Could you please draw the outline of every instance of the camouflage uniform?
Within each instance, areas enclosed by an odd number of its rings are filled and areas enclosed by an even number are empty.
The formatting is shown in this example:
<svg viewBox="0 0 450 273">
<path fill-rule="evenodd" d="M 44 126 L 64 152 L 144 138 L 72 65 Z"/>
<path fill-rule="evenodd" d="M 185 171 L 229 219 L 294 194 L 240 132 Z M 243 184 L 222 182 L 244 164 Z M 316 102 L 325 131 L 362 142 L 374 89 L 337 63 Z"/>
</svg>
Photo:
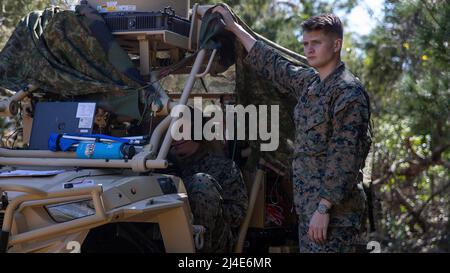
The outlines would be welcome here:
<svg viewBox="0 0 450 273">
<path fill-rule="evenodd" d="M 360 183 L 362 176 L 359 172 L 363 167 L 370 146 L 369 127 L 370 114 L 368 97 L 361 84 L 346 68 L 344 64 L 340 63 L 336 70 L 324 80 L 320 80 L 318 73 L 312 69 L 295 66 L 270 47 L 259 40 L 249 53 L 245 61 L 263 77 L 271 81 L 282 92 L 295 97 L 297 104 L 294 109 L 295 133 L 294 158 L 292 164 L 293 170 L 294 196 L 296 211 L 299 217 L 299 239 L 301 252 L 346 252 L 352 250 L 341 245 L 350 245 L 356 241 L 361 224 L 361 220 L 365 207 L 365 196 Z M 330 238 L 325 246 L 319 246 L 311 242 L 307 237 L 308 226 L 321 198 L 329 200 L 333 205 L 330 215 L 330 221 L 328 233 Z"/>
<path fill-rule="evenodd" d="M 191 208 L 194 215 L 194 224 L 202 225 L 206 227 L 207 231 L 205 235 L 205 243 L 201 252 L 209 253 L 224 252 L 231 252 L 236 238 L 236 234 L 245 216 L 248 205 L 248 199 L 246 187 L 242 178 L 241 172 L 233 161 L 227 158 L 210 154 L 202 148 L 196 154 L 180 163 L 181 174 L 188 193 Z"/>
</svg>

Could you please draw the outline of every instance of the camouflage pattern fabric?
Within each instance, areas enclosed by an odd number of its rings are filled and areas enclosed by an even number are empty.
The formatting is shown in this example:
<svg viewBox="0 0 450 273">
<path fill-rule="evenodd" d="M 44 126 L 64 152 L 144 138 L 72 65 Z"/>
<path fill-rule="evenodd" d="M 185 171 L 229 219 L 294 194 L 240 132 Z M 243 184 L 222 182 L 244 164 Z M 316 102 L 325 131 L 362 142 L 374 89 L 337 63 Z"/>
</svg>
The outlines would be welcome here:
<svg viewBox="0 0 450 273">
<path fill-rule="evenodd" d="M 78 5 L 76 8 L 76 14 L 82 18 L 81 22 L 85 25 L 93 35 L 106 54 L 108 61 L 112 64 L 114 68 L 122 73 L 132 80 L 141 84 L 146 84 L 140 76 L 139 72 L 132 62 L 128 55 L 115 40 L 108 27 L 99 13 L 94 9 L 88 5 Z"/>
<path fill-rule="evenodd" d="M 194 224 L 202 225 L 206 227 L 205 242 L 204 248 L 200 251 L 206 253 L 221 253 L 232 252 L 232 248 L 237 238 L 237 233 L 239 228 L 245 217 L 248 204 L 248 199 L 247 190 L 240 171 L 234 162 L 224 157 L 208 153 L 205 149 L 201 148 L 197 153 L 190 158 L 183 161 L 180 165 L 182 178 L 187 190 L 190 204 L 194 217 Z"/>
<path fill-rule="evenodd" d="M 237 51 L 236 70 L 236 100 L 238 104 L 247 105 L 279 105 L 279 120 L 283 122 L 279 122 L 279 146 L 276 151 L 266 152 L 260 152 L 261 141 L 250 141 L 249 143 L 252 149 L 251 155 L 245 167 L 250 173 L 254 170 L 260 158 L 263 158 L 280 169 L 284 169 L 288 173 L 290 173 L 293 153 L 294 131 L 294 118 L 292 114 L 292 110 L 296 104 L 296 100 L 290 96 L 286 96 L 276 91 L 276 88 L 271 83 L 255 73 L 254 69 L 243 61 L 247 51 L 240 45 L 236 47 Z M 268 111 L 267 121 L 271 121 L 271 112 Z"/>
<path fill-rule="evenodd" d="M 299 224 L 308 224 L 322 197 L 334 204 L 330 214 L 330 227 L 352 227 L 360 230 L 362 215 L 365 209 L 365 196 L 361 186 L 362 175 L 360 174 L 370 147 L 369 123 L 370 115 L 368 97 L 361 84 L 345 67 L 343 63 L 330 75 L 324 81 L 320 80 L 318 73 L 314 70 L 293 65 L 274 50 L 259 40 L 249 53 L 245 60 L 259 75 L 273 83 L 281 93 L 289 95 L 298 102 L 294 109 L 295 133 L 293 170 L 294 196 L 296 210 L 299 217 Z"/>
<path fill-rule="evenodd" d="M 127 54 L 114 39 L 103 20 L 96 11 L 86 6 L 77 6 L 76 11 L 61 11 L 56 8 L 49 8 L 41 12 L 37 11 L 29 14 L 20 22 L 0 54 L 0 86 L 16 91 L 29 84 L 38 85 L 42 91 L 59 95 L 64 100 L 78 98 L 98 101 L 101 107 L 109 111 L 136 119 L 140 118 L 139 103 L 148 104 L 155 92 L 144 85 Z"/>
<path fill-rule="evenodd" d="M 221 20 L 221 15 L 217 13 L 212 13 L 213 8 L 209 8 L 205 13 L 202 18 L 202 23 L 199 34 L 200 48 L 203 49 L 218 49 L 217 60 L 211 70 L 211 73 L 216 74 L 224 71 L 234 64 L 235 60 L 235 36 L 231 32 L 225 31 L 225 26 Z"/>
<path fill-rule="evenodd" d="M 330 228 L 327 233 L 327 243 L 323 245 L 317 244 L 311 241 L 308 237 L 308 225 L 299 226 L 299 253 L 352 253 L 361 252 L 367 244 L 361 237 L 359 232 L 356 228 L 350 227 L 342 227 L 344 228 L 334 227 Z"/>
</svg>

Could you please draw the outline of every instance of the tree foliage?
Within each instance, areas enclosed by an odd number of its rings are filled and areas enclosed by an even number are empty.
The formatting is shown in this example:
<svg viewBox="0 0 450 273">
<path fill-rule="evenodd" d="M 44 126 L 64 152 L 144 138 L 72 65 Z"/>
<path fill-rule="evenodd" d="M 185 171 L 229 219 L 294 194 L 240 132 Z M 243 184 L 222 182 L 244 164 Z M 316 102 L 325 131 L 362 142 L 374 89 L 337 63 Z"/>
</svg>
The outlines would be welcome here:
<svg viewBox="0 0 450 273">
<path fill-rule="evenodd" d="M 450 171 L 450 71 L 449 66 L 450 46 L 450 6 L 448 1 L 414 0 L 416 1 L 385 1 L 385 20 L 367 38 L 363 48 L 365 55 L 363 59 L 363 80 L 372 97 L 376 128 L 374 171 L 375 182 L 384 204 L 384 216 L 381 223 L 386 232 L 386 242 L 391 243 L 392 250 L 429 251 L 450 251 L 448 219 L 449 215 Z"/>
<path fill-rule="evenodd" d="M 23 16 L 32 11 L 42 9 L 51 4 L 50 0 L 39 1 L 29 0 L 0 0 L 0 31 L 1 35 L 0 38 L 0 42 L 1 48 L 5 44 L 11 33 L 14 28 Z"/>
</svg>

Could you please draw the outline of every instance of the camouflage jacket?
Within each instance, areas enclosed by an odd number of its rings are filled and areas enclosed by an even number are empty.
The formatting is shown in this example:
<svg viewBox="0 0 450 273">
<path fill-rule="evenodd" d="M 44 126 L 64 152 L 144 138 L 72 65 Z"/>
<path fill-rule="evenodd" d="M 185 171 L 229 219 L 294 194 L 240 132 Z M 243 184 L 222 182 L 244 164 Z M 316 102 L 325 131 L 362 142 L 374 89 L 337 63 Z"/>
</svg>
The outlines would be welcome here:
<svg viewBox="0 0 450 273">
<path fill-rule="evenodd" d="M 342 62 L 335 71 L 322 81 L 314 69 L 295 66 L 270 47 L 259 40 L 246 57 L 245 61 L 257 71 L 259 75 L 271 81 L 281 92 L 293 96 L 297 101 L 294 111 L 295 128 L 295 141 L 293 167 L 295 204 L 300 221 L 309 222 L 321 198 L 329 200 L 334 205 L 331 213 L 330 226 L 352 226 L 359 227 L 361 223 L 361 217 L 365 208 L 365 194 L 358 185 L 362 178 L 360 171 L 363 167 L 370 145 L 369 129 L 370 111 L 368 97 L 361 84 L 345 67 Z"/>
<path fill-rule="evenodd" d="M 238 228 L 245 217 L 248 204 L 248 196 L 246 187 L 242 177 L 241 171 L 233 161 L 227 158 L 220 156 L 211 154 L 203 149 L 189 159 L 184 161 L 181 167 L 181 173 L 182 177 L 188 177 L 198 173 L 205 173 L 210 175 L 217 181 L 219 189 L 218 189 L 223 199 L 223 212 L 226 219 L 232 228 Z"/>
</svg>

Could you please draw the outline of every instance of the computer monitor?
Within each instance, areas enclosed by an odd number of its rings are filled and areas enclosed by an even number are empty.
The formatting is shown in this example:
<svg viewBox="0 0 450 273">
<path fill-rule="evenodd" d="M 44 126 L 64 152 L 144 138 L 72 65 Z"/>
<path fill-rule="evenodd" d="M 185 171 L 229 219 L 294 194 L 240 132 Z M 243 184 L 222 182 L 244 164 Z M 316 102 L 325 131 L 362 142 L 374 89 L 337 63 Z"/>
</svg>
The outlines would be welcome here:
<svg viewBox="0 0 450 273">
<path fill-rule="evenodd" d="M 48 139 L 51 133 L 61 134 L 66 133 L 76 133 L 91 134 L 92 132 L 96 108 L 96 103 L 86 102 L 81 103 L 77 102 L 38 102 L 35 108 L 32 128 L 29 146 L 29 149 L 34 150 L 48 150 Z"/>
</svg>

